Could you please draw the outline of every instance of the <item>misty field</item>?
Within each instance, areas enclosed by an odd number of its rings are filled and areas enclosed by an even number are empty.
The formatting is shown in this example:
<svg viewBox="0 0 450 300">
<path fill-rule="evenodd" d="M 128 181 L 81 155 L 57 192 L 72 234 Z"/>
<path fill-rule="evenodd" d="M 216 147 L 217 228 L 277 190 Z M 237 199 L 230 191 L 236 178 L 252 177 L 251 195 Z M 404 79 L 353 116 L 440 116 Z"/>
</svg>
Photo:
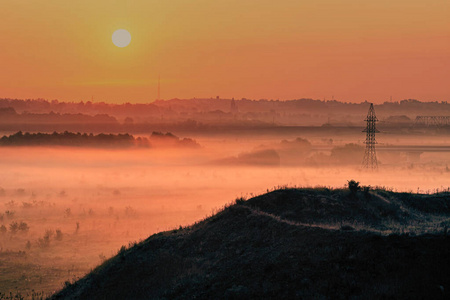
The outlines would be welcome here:
<svg viewBox="0 0 450 300">
<path fill-rule="evenodd" d="M 1 147 L 0 202 L 0 292 L 13 295 L 17 293 L 30 298 L 50 294 L 85 274 L 107 259 L 117 254 L 123 245 L 128 246 L 155 233 L 189 225 L 213 213 L 240 196 L 246 198 L 264 193 L 269 189 L 286 186 L 311 187 L 319 186 L 344 187 L 349 179 L 356 178 L 364 185 L 392 188 L 405 192 L 433 193 L 447 189 L 450 178 L 446 156 L 441 154 L 424 154 L 421 162 L 412 163 L 394 153 L 394 163 L 382 165 L 377 173 L 367 173 L 359 169 L 360 158 L 353 153 L 345 154 L 355 148 L 343 146 L 353 139 L 346 136 L 329 147 L 329 138 L 310 136 L 305 139 L 287 136 L 284 142 L 277 135 L 256 137 L 202 136 L 195 137 L 202 147 L 197 149 L 164 148 L 138 149 L 96 149 L 61 147 Z M 344 149 L 339 161 L 330 162 L 333 147 Z M 308 143 L 321 146 L 324 151 L 312 153 Z M 330 159 L 325 163 L 307 161 L 310 157 Z M 273 155 L 265 162 L 267 153 L 274 153 L 279 159 L 273 163 Z"/>
</svg>

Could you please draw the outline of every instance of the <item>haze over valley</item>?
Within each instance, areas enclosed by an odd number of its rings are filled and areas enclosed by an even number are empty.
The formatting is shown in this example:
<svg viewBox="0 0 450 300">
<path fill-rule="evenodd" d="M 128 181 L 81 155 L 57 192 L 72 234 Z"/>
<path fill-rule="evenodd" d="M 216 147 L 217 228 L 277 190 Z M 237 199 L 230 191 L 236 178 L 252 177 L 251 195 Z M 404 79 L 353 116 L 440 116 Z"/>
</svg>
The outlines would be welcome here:
<svg viewBox="0 0 450 300">
<path fill-rule="evenodd" d="M 0 3 L 0 299 L 412 299 L 417 298 L 450 299 L 450 184 L 450 55 L 449 0 L 375 1 L 346 0 L 288 1 L 114 0 L 43 1 L 15 0 Z"/>
<path fill-rule="evenodd" d="M 186 226 L 213 214 L 238 198 L 250 198 L 281 187 L 312 187 L 345 188 L 349 179 L 357 179 L 362 185 L 402 192 L 429 193 L 447 191 L 450 177 L 447 134 L 446 127 L 419 127 L 409 123 L 386 127 L 377 135 L 379 168 L 374 173 L 361 168 L 364 151 L 364 134 L 359 126 L 283 126 L 271 124 L 247 128 L 233 127 L 233 119 L 219 126 L 206 123 L 201 128 L 176 127 L 173 132 L 150 131 L 131 134 L 53 132 L 63 126 L 60 122 L 49 119 L 46 124 L 50 130 L 46 132 L 6 132 L 0 143 L 2 172 L 0 197 L 2 232 L 0 236 L 0 249 L 8 262 L 1 268 L 8 277 L 3 282 L 3 289 L 14 290 L 15 284 L 22 294 L 43 290 L 46 295 L 61 288 L 63 283 L 80 277 L 106 259 L 115 255 L 121 246 L 142 240 L 155 233 Z M 84 129 L 87 124 L 72 122 L 72 129 Z M 17 268 L 11 274 L 8 268 Z"/>
</svg>

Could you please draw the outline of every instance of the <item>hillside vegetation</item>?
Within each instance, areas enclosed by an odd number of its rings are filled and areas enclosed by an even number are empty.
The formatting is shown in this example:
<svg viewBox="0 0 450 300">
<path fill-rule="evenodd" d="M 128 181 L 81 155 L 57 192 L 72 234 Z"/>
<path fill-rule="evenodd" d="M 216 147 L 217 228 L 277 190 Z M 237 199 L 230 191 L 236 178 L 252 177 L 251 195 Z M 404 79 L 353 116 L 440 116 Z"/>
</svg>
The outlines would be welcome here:
<svg viewBox="0 0 450 300">
<path fill-rule="evenodd" d="M 447 233 L 447 228 L 450 223 L 450 193 L 442 193 L 431 195 L 403 194 L 379 190 L 369 190 L 361 191 L 356 188 L 351 191 L 347 190 L 312 189 L 279 189 L 248 200 L 238 198 L 235 204 L 226 207 L 218 213 L 189 227 L 157 234 L 128 248 L 122 247 L 116 256 L 108 260 L 77 282 L 67 283 L 64 289 L 53 295 L 51 299 L 268 299 L 312 298 L 317 299 L 388 299 L 392 298 L 407 299 L 427 298 L 432 299 L 448 299 L 450 295 L 450 237 Z"/>
</svg>

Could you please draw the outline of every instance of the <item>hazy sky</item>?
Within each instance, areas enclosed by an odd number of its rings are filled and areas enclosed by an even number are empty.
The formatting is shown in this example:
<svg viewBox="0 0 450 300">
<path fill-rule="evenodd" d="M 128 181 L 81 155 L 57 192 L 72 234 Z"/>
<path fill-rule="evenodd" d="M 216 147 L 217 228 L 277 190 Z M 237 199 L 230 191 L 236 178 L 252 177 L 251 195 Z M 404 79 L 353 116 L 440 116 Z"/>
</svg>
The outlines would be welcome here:
<svg viewBox="0 0 450 300">
<path fill-rule="evenodd" d="M 89 100 L 115 102 L 144 102 L 154 100 L 157 96 L 158 75 L 161 75 L 161 99 L 201 97 L 289 99 L 308 97 L 360 102 L 366 99 L 376 102 L 413 98 L 424 100 L 450 100 L 450 0 L 277 0 L 137 0 L 131 1 L 95 0 L 0 0 L 0 97 L 60 99 L 66 101 Z M 128 30 L 132 37 L 130 45 L 123 48 L 116 47 L 111 40 L 112 32 L 121 28 Z"/>
</svg>

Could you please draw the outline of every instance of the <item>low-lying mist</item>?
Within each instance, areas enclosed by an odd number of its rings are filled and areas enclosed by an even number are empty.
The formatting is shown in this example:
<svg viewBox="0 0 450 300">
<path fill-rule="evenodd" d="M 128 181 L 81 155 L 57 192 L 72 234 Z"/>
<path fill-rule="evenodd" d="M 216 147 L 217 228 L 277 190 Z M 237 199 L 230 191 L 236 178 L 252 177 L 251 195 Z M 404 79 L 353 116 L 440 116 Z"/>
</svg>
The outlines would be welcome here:
<svg viewBox="0 0 450 300">
<path fill-rule="evenodd" d="M 27 271 L 17 275 L 25 278 L 22 288 L 28 290 L 34 288 L 50 291 L 62 287 L 62 282 L 81 276 L 104 260 L 116 254 L 120 246 L 145 238 L 154 233 L 191 224 L 210 215 L 217 209 L 239 197 L 250 197 L 279 186 L 313 187 L 317 186 L 344 187 L 350 179 L 358 180 L 363 185 L 386 187 L 397 191 L 429 193 L 449 188 L 450 176 L 445 155 L 424 154 L 426 163 L 413 163 L 381 164 L 377 172 L 368 172 L 360 169 L 360 158 L 356 156 L 351 164 L 339 163 L 314 164 L 294 159 L 297 152 L 294 147 L 314 147 L 302 140 L 283 142 L 275 137 L 269 139 L 196 139 L 201 148 L 177 148 L 95 149 L 60 147 L 2 147 L 0 159 L 2 170 L 0 177 L 0 253 L 8 253 L 23 264 L 28 264 Z M 265 164 L 250 160 L 247 164 L 225 159 L 232 157 L 238 159 L 262 149 L 273 149 L 280 158 L 279 164 Z M 319 152 L 317 158 L 331 156 L 331 146 Z M 57 270 L 47 276 L 41 272 L 44 270 Z M 328 140 L 322 140 L 322 144 L 327 146 Z M 307 155 L 299 150 L 300 155 Z"/>
</svg>

